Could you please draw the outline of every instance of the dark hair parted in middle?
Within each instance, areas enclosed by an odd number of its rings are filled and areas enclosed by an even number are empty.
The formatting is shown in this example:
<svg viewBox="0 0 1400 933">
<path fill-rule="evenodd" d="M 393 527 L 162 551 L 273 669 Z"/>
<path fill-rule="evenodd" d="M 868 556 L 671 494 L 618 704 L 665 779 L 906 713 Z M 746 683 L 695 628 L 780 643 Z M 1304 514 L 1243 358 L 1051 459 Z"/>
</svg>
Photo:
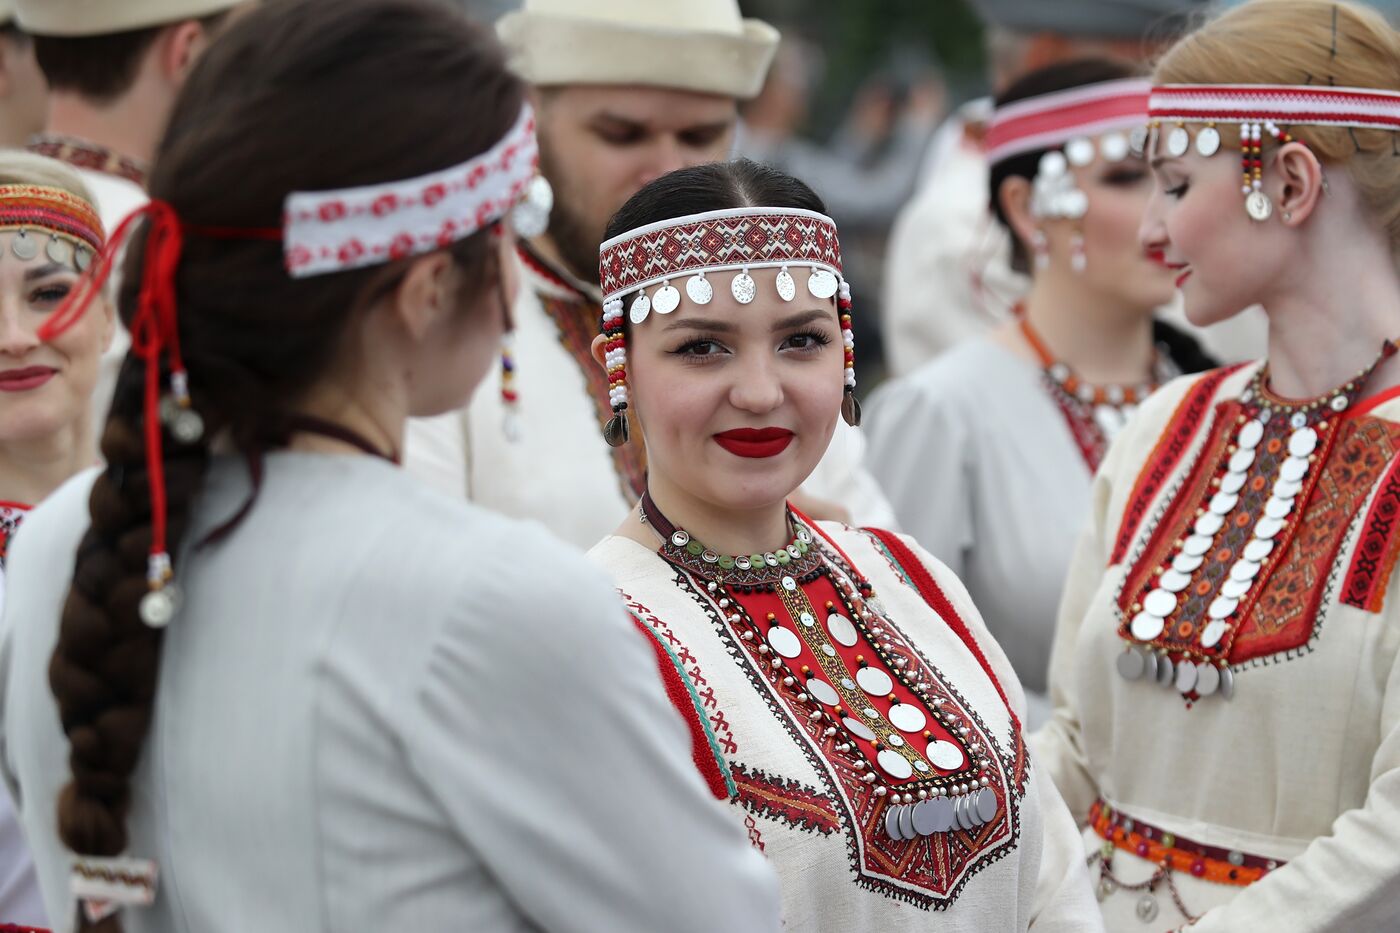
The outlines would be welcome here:
<svg viewBox="0 0 1400 933">
<path fill-rule="evenodd" d="M 746 159 L 706 164 L 672 171 L 650 182 L 630 198 L 612 217 L 603 236 L 605 241 L 647 225 L 699 213 L 746 207 L 797 208 L 825 214 L 827 209 L 819 196 L 801 180 L 765 165 Z"/>
<path fill-rule="evenodd" d="M 179 97 L 151 179 L 151 196 L 169 202 L 186 226 L 183 255 L 175 276 L 179 337 L 195 406 L 207 423 L 202 441 L 182 445 L 166 433 L 164 463 L 171 542 L 181 542 L 208 465 L 211 437 L 224 436 L 255 465 L 261 451 L 287 443 L 293 406 L 341 360 L 351 327 L 380 298 L 392 292 L 414 260 L 301 279 L 288 277 L 281 242 L 200 235 L 199 228 L 281 228 L 286 195 L 405 180 L 459 164 L 490 149 L 517 120 L 525 93 L 492 35 L 434 0 L 278 0 L 237 19 L 201 59 Z M 82 541 L 49 674 L 71 750 L 72 779 L 59 798 L 60 839 L 76 853 L 112 857 L 126 849 L 130 776 L 140 757 L 155 698 L 162 635 L 139 620 L 138 603 L 147 590 L 147 555 L 151 541 L 151 506 L 143 444 L 143 361 L 127 355 L 101 445 L 108 467 L 92 487 L 90 527 Z M 449 248 L 471 292 L 495 290 L 500 273 L 490 232 L 482 230 Z M 145 233 L 132 238 L 119 304 L 129 327 L 141 282 Z M 84 928 L 114 933 L 122 929 L 119 915 Z"/>
</svg>

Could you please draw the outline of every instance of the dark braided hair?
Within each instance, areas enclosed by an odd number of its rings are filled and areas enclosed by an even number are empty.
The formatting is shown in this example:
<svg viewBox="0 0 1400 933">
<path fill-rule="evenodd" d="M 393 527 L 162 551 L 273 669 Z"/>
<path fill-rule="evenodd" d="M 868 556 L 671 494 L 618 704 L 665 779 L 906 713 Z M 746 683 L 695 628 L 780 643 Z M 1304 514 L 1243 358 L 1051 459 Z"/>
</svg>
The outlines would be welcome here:
<svg viewBox="0 0 1400 933">
<path fill-rule="evenodd" d="M 284 197 L 291 191 L 329 190 L 410 178 L 463 162 L 491 147 L 514 123 L 525 95 L 491 34 L 433 0 L 278 0 L 234 21 L 198 64 L 178 99 L 151 178 L 151 196 L 169 202 L 186 225 L 227 228 L 280 228 Z M 90 496 L 91 525 L 81 543 L 48 676 L 70 744 L 71 780 L 59 795 L 59 837 L 76 854 L 115 857 L 128 847 L 129 786 L 154 711 L 162 633 L 141 623 L 137 605 L 147 590 L 147 557 L 153 531 L 143 439 L 142 360 L 127 355 L 101 443 L 107 464 Z M 180 445 L 167 431 L 163 438 L 170 541 L 181 542 L 210 462 L 209 438 L 224 436 L 258 469 L 260 452 L 287 442 L 291 410 L 339 358 L 352 324 L 402 280 L 412 260 L 294 281 L 285 273 L 280 242 L 217 239 L 188 232 L 175 284 L 181 344 L 195 406 L 207 425 L 201 442 Z M 489 236 L 484 230 L 449 248 L 464 273 L 464 294 L 495 291 L 500 278 Z M 123 320 L 130 327 L 141 276 L 145 234 L 132 237 L 119 301 Z M 79 928 L 121 933 L 120 915 Z M 199 624 L 185 614 L 175 624 Z"/>
</svg>

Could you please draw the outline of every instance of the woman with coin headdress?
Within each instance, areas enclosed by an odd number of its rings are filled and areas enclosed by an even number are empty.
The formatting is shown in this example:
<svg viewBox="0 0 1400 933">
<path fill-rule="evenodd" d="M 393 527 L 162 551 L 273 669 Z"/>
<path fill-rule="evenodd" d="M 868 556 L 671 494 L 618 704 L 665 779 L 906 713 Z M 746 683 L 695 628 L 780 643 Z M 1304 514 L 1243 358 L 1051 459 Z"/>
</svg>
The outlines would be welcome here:
<svg viewBox="0 0 1400 933">
<path fill-rule="evenodd" d="M 680 169 L 645 186 L 613 217 L 599 260 L 605 303 L 594 355 L 610 376 L 614 440 L 644 445 L 649 469 L 642 504 L 589 554 L 610 572 L 635 618 L 674 667 L 672 696 L 691 717 L 696 761 L 718 798 L 726 799 L 781 876 L 787 928 L 812 932 L 853 930 L 1063 931 L 1099 929 L 1073 823 L 1052 785 L 1026 758 L 1020 724 L 1025 705 L 1015 675 L 956 577 L 906 537 L 807 519 L 787 501 L 821 458 L 839 417 L 857 424 L 851 294 L 843 280 L 838 232 L 814 192 L 794 178 L 750 161 Z M 630 437 L 626 413 L 642 430 Z"/>
<path fill-rule="evenodd" d="M 46 342 L 38 337 L 42 325 L 59 308 L 106 238 L 89 190 L 75 172 L 57 161 L 23 152 L 5 151 L 0 152 L 0 606 L 4 600 L 4 568 L 9 544 L 30 509 L 74 475 L 98 461 L 90 415 L 101 355 L 113 337 L 115 317 L 109 303 L 99 295 L 88 316 L 57 340 Z M 17 817 L 5 788 L 0 784 L 0 921 L 46 926 L 45 915 L 34 871 Z"/>
<path fill-rule="evenodd" d="M 1189 320 L 1204 326 L 1258 303 L 1270 318 L 1267 360 L 1174 381 L 1149 399 L 1113 445 L 1094 483 L 1091 522 L 1075 554 L 1060 615 L 1051 671 L 1052 722 L 1033 740 L 1036 752 L 1081 820 L 1108 928 L 1297 933 L 1400 928 L 1400 727 L 1400 577 L 1394 573 L 1400 546 L 1400 364 L 1394 341 L 1400 334 L 1400 36 L 1377 13 L 1358 5 L 1310 0 L 1255 0 L 1221 15 L 1172 47 L 1157 67 L 1149 108 L 1154 191 L 1139 234 L 1144 248 L 1161 251 L 1177 278 Z"/>
<path fill-rule="evenodd" d="M 1125 65 L 1101 59 L 1083 59 L 1034 71 L 1007 88 L 999 100 L 988 130 L 992 211 L 1012 236 L 1014 265 L 1031 276 L 1031 288 L 1014 320 L 877 389 L 870 408 L 871 467 L 895 505 L 901 527 L 961 577 L 1027 689 L 1031 729 L 1048 719 L 1047 676 L 1054 617 L 1073 544 L 1088 511 L 1090 483 L 1110 443 L 1142 400 L 1164 380 L 1213 366 L 1192 339 L 1153 317 L 1172 298 L 1172 276 L 1157 251 L 1138 244 L 1136 232 L 1152 186 L 1143 153 L 1149 83 Z"/>
<path fill-rule="evenodd" d="M 118 305 L 133 337 L 101 443 L 106 467 L 75 476 L 29 515 L 10 556 L 5 626 L 0 633 L 0 767 L 10 783 L 55 930 L 215 933 L 337 931 L 777 931 L 779 903 L 773 874 L 694 773 L 685 723 L 668 700 L 650 645 L 630 623 L 602 574 L 543 532 L 433 493 L 397 468 L 407 418 L 461 407 L 495 360 L 512 295 L 513 214 L 536 174 L 537 140 L 526 94 L 491 34 L 431 0 L 281 0 L 242 15 L 201 59 L 183 88 L 154 166 L 150 204 L 121 226 L 75 292 L 44 321 L 33 366 L 46 365 L 105 315 L 90 301 L 120 251 L 128 257 Z M 3 306 L 6 341 L 16 311 Z"/>
</svg>

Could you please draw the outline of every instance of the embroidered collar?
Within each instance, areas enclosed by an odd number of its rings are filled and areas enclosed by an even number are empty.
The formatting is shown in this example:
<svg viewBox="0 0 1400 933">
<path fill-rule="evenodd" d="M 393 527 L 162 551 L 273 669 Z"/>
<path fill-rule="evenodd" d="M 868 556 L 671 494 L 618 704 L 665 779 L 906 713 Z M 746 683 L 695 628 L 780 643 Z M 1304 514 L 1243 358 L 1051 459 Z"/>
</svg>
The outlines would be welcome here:
<svg viewBox="0 0 1400 933">
<path fill-rule="evenodd" d="M 32 138 L 27 148 L 32 152 L 57 159 L 75 167 L 97 171 L 123 178 L 145 188 L 148 177 L 148 166 L 144 163 L 92 142 L 78 138 L 53 134 L 39 134 Z"/>
</svg>

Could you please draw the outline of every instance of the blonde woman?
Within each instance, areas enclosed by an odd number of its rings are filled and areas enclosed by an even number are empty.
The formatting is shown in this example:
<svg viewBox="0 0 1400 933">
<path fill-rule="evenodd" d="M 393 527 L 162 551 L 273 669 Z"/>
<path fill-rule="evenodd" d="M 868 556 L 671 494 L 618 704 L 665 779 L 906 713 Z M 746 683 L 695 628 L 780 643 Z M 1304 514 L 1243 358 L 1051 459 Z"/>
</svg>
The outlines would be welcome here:
<svg viewBox="0 0 1400 933">
<path fill-rule="evenodd" d="M 1036 738 L 1037 756 L 1083 821 L 1108 929 L 1311 933 L 1400 929 L 1400 650 L 1400 522 L 1400 364 L 1393 341 L 1400 333 L 1400 139 L 1400 37 L 1380 16 L 1360 6 L 1316 0 L 1256 0 L 1219 17 L 1173 47 L 1159 64 L 1149 105 L 1155 190 L 1139 232 L 1144 248 L 1163 252 L 1194 324 L 1209 325 L 1257 302 L 1270 319 L 1266 361 L 1177 380 L 1149 399 L 1109 452 L 1092 490 L 1092 524 L 1078 547 L 1062 606 L 1051 671 L 1052 723 Z"/>
<path fill-rule="evenodd" d="M 42 342 L 37 330 L 69 295 L 81 271 L 103 244 L 104 232 L 88 190 L 74 171 L 52 159 L 15 151 L 0 151 L 0 602 L 3 606 L 4 563 L 9 541 L 30 508 L 72 476 L 98 459 L 89 412 L 101 355 L 112 339 L 115 318 L 109 304 L 99 298 L 90 315 L 56 341 Z M 44 925 L 44 913 L 33 869 L 8 795 L 0 786 L 0 921 Z"/>
</svg>

